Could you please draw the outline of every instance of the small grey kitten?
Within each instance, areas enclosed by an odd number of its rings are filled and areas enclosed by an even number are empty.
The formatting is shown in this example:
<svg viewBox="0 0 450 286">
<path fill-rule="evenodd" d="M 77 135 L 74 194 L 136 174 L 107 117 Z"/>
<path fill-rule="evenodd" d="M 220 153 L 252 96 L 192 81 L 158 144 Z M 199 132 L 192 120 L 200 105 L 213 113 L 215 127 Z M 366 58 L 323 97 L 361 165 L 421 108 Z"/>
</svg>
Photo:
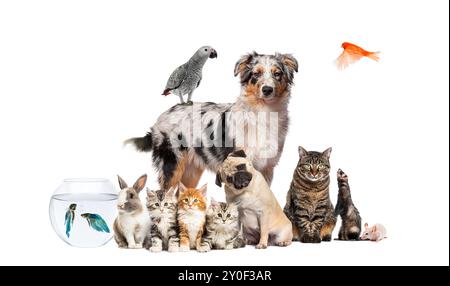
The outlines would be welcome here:
<svg viewBox="0 0 450 286">
<path fill-rule="evenodd" d="M 207 252 L 213 249 L 231 249 L 245 247 L 245 241 L 243 237 L 241 223 L 240 225 L 238 207 L 236 204 L 229 204 L 221 202 L 217 202 L 213 199 L 211 199 L 211 205 L 208 209 L 206 215 L 206 221 L 205 226 L 206 230 L 204 234 L 199 248 L 198 249 L 199 252 Z"/>
<path fill-rule="evenodd" d="M 179 248 L 178 226 L 177 221 L 177 206 L 178 202 L 177 195 L 177 188 L 175 187 L 167 191 L 161 190 L 153 191 L 147 190 L 147 206 L 152 224 L 150 231 L 150 239 L 146 240 L 150 242 L 144 246 L 152 252 L 159 252 L 163 250 L 167 250 L 170 252 L 177 252 Z"/>
</svg>

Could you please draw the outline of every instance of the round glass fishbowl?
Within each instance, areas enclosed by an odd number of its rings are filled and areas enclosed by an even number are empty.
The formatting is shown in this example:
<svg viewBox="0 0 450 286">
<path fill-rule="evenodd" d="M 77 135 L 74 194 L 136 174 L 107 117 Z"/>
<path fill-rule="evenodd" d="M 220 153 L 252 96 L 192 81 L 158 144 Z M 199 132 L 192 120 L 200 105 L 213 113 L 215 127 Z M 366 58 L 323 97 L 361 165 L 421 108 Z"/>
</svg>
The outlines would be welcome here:
<svg viewBox="0 0 450 286">
<path fill-rule="evenodd" d="M 70 245 L 77 247 L 98 247 L 103 245 L 110 241 L 113 235 L 113 223 L 117 215 L 117 210 L 116 206 L 118 197 L 118 193 L 114 185 L 107 179 L 79 178 L 77 179 L 68 179 L 64 180 L 54 193 L 50 201 L 49 211 L 51 223 L 53 228 L 60 238 Z"/>
</svg>

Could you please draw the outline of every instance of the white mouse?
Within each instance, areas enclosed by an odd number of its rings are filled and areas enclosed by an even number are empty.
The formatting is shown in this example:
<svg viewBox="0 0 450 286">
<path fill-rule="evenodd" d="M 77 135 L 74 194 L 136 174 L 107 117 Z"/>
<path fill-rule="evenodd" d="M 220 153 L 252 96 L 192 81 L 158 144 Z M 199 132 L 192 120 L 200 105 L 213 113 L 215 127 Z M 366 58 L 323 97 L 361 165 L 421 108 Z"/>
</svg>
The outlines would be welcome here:
<svg viewBox="0 0 450 286">
<path fill-rule="evenodd" d="M 367 223 L 364 224 L 365 229 L 362 234 L 360 238 L 362 240 L 368 240 L 377 242 L 385 238 L 386 238 L 386 228 L 381 224 L 376 224 L 369 228 Z"/>
</svg>

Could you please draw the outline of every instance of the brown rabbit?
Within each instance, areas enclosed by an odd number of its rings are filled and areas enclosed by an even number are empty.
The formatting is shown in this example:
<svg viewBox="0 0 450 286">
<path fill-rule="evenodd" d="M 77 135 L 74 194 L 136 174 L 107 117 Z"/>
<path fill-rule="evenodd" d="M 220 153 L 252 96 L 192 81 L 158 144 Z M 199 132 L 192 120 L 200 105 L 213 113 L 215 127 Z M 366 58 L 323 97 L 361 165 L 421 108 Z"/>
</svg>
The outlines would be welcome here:
<svg viewBox="0 0 450 286">
<path fill-rule="evenodd" d="M 133 187 L 129 188 L 124 180 L 119 175 L 118 177 L 119 185 L 121 189 L 117 205 L 119 214 L 115 221 L 113 226 L 114 232 L 114 237 L 117 243 L 120 248 L 127 248 L 134 249 L 143 247 L 144 240 L 146 240 L 150 229 L 150 218 L 148 214 L 147 208 L 144 207 L 139 197 L 140 191 L 144 188 L 147 179 L 147 175 L 143 175 L 138 178 Z"/>
</svg>

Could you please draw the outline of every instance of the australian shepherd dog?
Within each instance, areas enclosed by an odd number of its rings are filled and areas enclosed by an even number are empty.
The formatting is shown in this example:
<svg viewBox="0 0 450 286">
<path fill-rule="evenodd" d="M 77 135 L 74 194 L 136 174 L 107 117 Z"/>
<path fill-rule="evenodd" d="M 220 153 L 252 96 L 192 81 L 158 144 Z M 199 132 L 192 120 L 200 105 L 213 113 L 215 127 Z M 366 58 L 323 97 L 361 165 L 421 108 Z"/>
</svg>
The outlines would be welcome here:
<svg viewBox="0 0 450 286">
<path fill-rule="evenodd" d="M 221 164 L 231 152 L 242 149 L 257 170 L 261 172 L 270 185 L 273 177 L 273 171 L 280 158 L 288 129 L 288 105 L 295 72 L 298 72 L 298 62 L 291 54 L 260 55 L 254 52 L 244 56 L 236 63 L 234 74 L 240 76 L 241 92 L 235 103 L 214 103 L 210 102 L 196 103 L 192 106 L 180 105 L 175 105 L 160 115 L 157 121 L 144 137 L 131 138 L 125 142 L 134 145 L 137 150 L 144 152 L 152 152 L 153 163 L 159 174 L 158 179 L 162 189 L 168 189 L 181 181 L 186 187 L 196 187 L 205 169 L 217 172 Z"/>
</svg>

